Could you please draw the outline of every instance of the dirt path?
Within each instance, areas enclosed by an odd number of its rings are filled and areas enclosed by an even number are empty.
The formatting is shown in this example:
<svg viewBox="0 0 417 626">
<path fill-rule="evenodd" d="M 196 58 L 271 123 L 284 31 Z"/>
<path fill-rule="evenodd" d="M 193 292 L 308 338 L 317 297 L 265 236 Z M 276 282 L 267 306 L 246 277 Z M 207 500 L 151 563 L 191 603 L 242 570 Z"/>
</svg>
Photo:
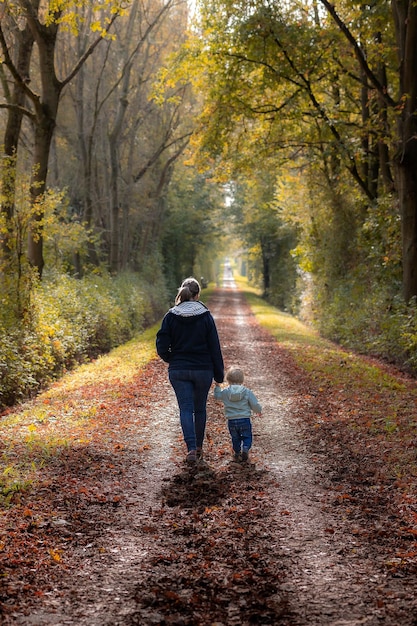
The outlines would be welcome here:
<svg viewBox="0 0 417 626">
<path fill-rule="evenodd" d="M 246 382 L 255 392 L 264 407 L 263 417 L 254 421 L 254 443 L 251 466 L 245 467 L 231 462 L 230 443 L 220 406 L 210 399 L 205 463 L 195 473 L 184 467 L 184 452 L 174 396 L 166 377 L 166 366 L 158 360 L 151 363 L 143 375 L 151 382 L 152 396 L 147 404 L 140 401 L 140 383 L 138 379 L 137 404 L 126 404 L 123 432 L 117 431 L 117 445 L 123 447 L 122 460 L 115 465 L 97 447 L 71 462 L 87 474 L 98 468 L 93 477 L 103 492 L 113 495 L 100 504 L 92 499 L 78 497 L 56 518 L 69 536 L 65 573 L 58 572 L 46 593 L 21 612 L 8 615 L 5 624 L 104 626 L 157 624 L 231 626 L 255 624 L 278 624 L 296 626 L 353 626 L 360 625 L 411 626 L 417 624 L 416 577 L 400 578 L 386 568 L 374 547 L 363 542 L 337 508 L 333 507 L 325 456 L 315 454 L 304 439 L 302 421 L 302 397 L 305 391 L 291 374 L 288 358 L 257 324 L 242 296 L 230 286 L 217 292 L 210 305 L 219 329 L 226 365 L 238 362 L 246 372 Z"/>
</svg>

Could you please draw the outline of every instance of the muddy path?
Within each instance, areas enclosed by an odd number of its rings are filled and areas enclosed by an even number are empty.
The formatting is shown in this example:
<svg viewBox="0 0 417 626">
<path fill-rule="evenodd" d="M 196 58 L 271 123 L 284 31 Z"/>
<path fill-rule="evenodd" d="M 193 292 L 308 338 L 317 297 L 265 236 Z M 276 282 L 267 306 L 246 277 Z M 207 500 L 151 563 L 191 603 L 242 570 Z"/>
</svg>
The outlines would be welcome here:
<svg viewBox="0 0 417 626">
<path fill-rule="evenodd" d="M 238 363 L 246 373 L 246 381 L 263 405 L 263 417 L 253 420 L 254 442 L 250 465 L 233 464 L 228 434 L 221 407 L 210 397 L 205 460 L 194 472 L 186 467 L 176 404 L 163 363 L 155 359 L 141 375 L 151 382 L 152 394 L 146 403 L 141 400 L 141 382 L 138 376 L 136 401 L 126 402 L 123 429 L 113 433 L 120 450 L 116 461 L 101 450 L 99 444 L 69 457 L 53 470 L 56 483 L 82 473 L 89 485 L 99 485 L 101 492 L 112 495 L 101 502 L 82 494 L 74 495 L 73 501 L 57 505 L 57 531 L 68 538 L 64 566 L 49 580 L 44 593 L 4 616 L 4 624 L 41 625 L 150 625 L 154 624 L 231 626 L 255 624 L 278 624 L 296 626 L 351 626 L 360 625 L 410 626 L 417 624 L 416 575 L 405 576 L 387 568 L 376 541 L 364 541 L 335 503 L 335 488 L 328 470 L 335 467 L 335 459 L 328 463 L 325 450 L 320 455 L 310 444 L 304 420 L 306 383 L 290 359 L 258 325 L 242 295 L 231 286 L 218 290 L 210 303 L 220 334 L 226 365 Z"/>
</svg>

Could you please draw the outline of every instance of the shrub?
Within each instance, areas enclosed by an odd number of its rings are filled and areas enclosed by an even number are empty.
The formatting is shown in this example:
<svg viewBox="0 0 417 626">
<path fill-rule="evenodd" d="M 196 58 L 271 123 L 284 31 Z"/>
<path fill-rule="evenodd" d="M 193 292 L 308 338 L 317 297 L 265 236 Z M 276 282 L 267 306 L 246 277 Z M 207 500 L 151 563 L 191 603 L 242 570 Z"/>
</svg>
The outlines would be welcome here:
<svg viewBox="0 0 417 626">
<path fill-rule="evenodd" d="M 320 309 L 319 329 L 322 334 L 346 347 L 361 353 L 380 357 L 417 375 L 417 305 L 416 300 L 406 304 L 398 291 L 394 294 L 389 291 L 386 285 L 375 284 L 371 287 L 365 282 L 354 281 L 350 283 L 346 280 L 333 292 L 331 300 Z"/>
<path fill-rule="evenodd" d="M 64 275 L 54 275 L 47 278 L 33 290 L 30 309 L 24 319 L 16 321 L 11 329 L 0 322 L 0 408 L 31 395 L 72 366 L 105 352 L 127 341 L 160 316 L 166 301 L 162 278 L 156 280 L 151 286 L 143 281 L 137 274 L 127 273 L 114 278 L 107 275 L 91 275 L 80 280 Z"/>
</svg>

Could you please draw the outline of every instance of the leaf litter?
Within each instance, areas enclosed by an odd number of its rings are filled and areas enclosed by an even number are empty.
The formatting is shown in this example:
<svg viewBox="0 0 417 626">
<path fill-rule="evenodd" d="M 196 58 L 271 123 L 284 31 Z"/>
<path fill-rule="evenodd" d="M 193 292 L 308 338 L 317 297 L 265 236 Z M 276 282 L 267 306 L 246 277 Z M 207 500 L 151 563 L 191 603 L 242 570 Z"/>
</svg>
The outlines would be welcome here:
<svg viewBox="0 0 417 626">
<path fill-rule="evenodd" d="M 405 421 L 411 410 L 403 390 L 404 408 L 396 413 L 396 430 L 368 418 L 377 401 L 358 390 L 325 388 L 325 382 L 303 372 L 289 350 L 283 348 L 257 323 L 242 294 L 232 289 L 217 290 L 210 303 L 218 326 L 227 366 L 237 361 L 246 372 L 246 381 L 265 407 L 262 419 L 254 418 L 254 444 L 250 464 L 234 464 L 222 408 L 210 397 L 205 459 L 193 471 L 186 467 L 175 399 L 167 379 L 165 365 L 154 358 L 130 380 L 113 379 L 109 386 L 98 379 L 45 403 L 55 405 L 56 421 L 63 411 L 73 419 L 49 458 L 39 455 L 39 444 L 16 440 L 14 454 L 30 454 L 30 462 L 43 466 L 30 486 L 11 493 L 10 506 L 3 509 L 0 533 L 0 609 L 3 624 L 149 625 L 153 624 L 229 626 L 259 624 L 352 626 L 356 624 L 398 626 L 417 625 L 417 513 L 415 495 L 415 447 L 406 437 Z M 415 401 L 415 383 L 402 379 L 403 387 Z M 382 389 L 378 401 L 384 407 L 384 393 L 393 393 Z M 47 424 L 36 425 L 38 435 Z"/>
</svg>

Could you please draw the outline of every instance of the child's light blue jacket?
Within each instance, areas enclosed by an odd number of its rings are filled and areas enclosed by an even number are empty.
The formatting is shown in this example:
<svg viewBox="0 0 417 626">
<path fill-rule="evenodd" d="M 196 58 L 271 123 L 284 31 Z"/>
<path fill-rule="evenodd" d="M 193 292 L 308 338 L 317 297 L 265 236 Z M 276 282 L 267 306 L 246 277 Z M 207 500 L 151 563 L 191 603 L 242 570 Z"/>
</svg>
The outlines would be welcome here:
<svg viewBox="0 0 417 626">
<path fill-rule="evenodd" d="M 256 413 L 262 413 L 262 408 L 253 392 L 245 386 L 234 384 L 222 389 L 216 386 L 214 389 L 214 395 L 215 399 L 222 401 L 225 407 L 225 415 L 227 419 L 235 419 L 250 418 L 252 411 Z"/>
</svg>

